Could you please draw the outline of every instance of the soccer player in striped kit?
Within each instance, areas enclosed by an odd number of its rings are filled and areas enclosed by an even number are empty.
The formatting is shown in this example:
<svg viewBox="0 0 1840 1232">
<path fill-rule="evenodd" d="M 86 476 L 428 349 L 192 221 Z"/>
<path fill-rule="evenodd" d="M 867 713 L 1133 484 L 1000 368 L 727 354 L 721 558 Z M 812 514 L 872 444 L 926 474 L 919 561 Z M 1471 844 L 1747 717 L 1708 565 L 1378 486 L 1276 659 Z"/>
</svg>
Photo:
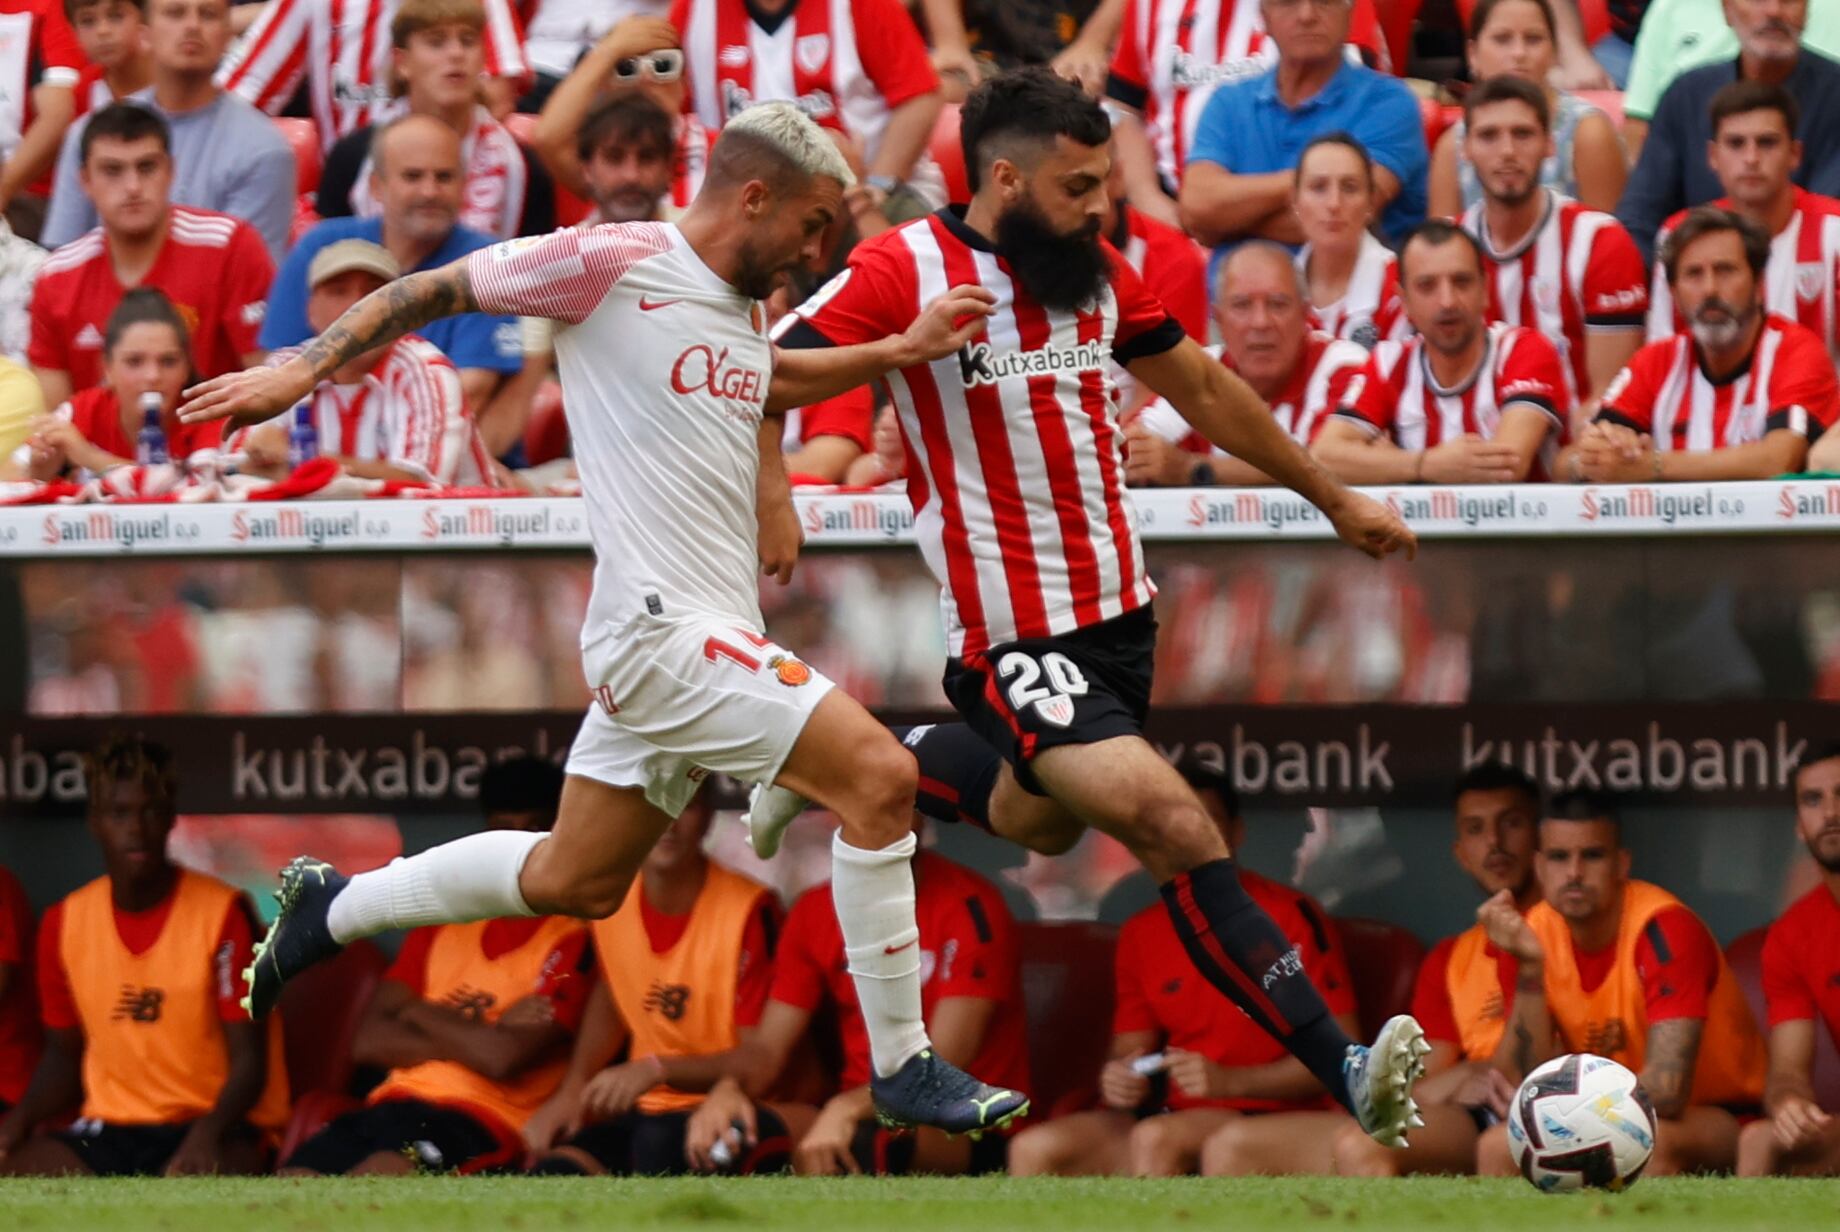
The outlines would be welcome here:
<svg viewBox="0 0 1840 1232">
<path fill-rule="evenodd" d="M 284 871 L 280 914 L 252 968 L 249 1008 L 258 1017 L 270 1010 L 285 980 L 357 938 L 394 928 L 543 914 L 602 919 L 619 909 L 648 852 L 712 770 L 753 782 L 777 782 L 824 801 L 843 823 L 833 845 L 832 889 L 872 1053 L 871 1095 L 878 1119 L 890 1127 L 928 1125 L 951 1132 L 996 1130 L 1028 1109 L 1024 1094 L 980 1083 L 936 1054 L 924 1028 L 913 874 L 914 761 L 862 707 L 765 634 L 758 594 L 761 572 L 789 579 L 801 537 L 779 448 L 782 412 L 853 389 L 897 366 L 954 354 L 982 321 L 990 296 L 972 288 L 944 294 L 900 334 L 827 355 L 778 355 L 767 337 L 764 305 L 790 270 L 817 261 L 854 177 L 835 144 L 791 103 L 756 107 L 726 126 L 695 204 L 677 223 L 612 224 L 505 242 L 438 269 L 413 273 L 364 298 L 288 363 L 195 387 L 183 417 L 259 422 L 286 410 L 343 364 L 438 317 L 476 310 L 545 316 L 558 322 L 554 343 L 597 564 L 582 640 L 584 676 L 594 698 L 571 750 L 560 816 L 551 834 L 478 833 L 352 878 L 304 856 Z"/>
<path fill-rule="evenodd" d="M 1100 105 L 1047 70 L 1031 68 L 982 84 L 964 104 L 962 134 L 973 201 L 909 223 L 856 247 L 847 269 L 799 307 L 778 336 L 783 349 L 847 346 L 903 329 L 947 288 L 978 286 L 995 299 L 993 312 L 957 354 L 902 367 L 887 378 L 906 443 L 908 487 L 922 553 L 943 587 L 949 653 L 944 690 L 967 722 L 911 729 L 904 737 L 919 761 L 921 810 L 940 821 L 971 820 L 1040 852 L 1066 851 L 1089 825 L 1121 839 L 1159 880 L 1176 930 L 1202 975 L 1291 1050 L 1378 1139 L 1399 1143 L 1416 1115 L 1409 1091 L 1426 1047 L 1416 1024 L 1404 1016 L 1389 1023 L 1372 1051 L 1354 1044 L 1331 1018 L 1290 941 L 1243 889 L 1225 840 L 1190 787 L 1143 737 L 1157 627 L 1120 458 L 1121 431 L 1107 365 L 1115 359 L 1216 443 L 1313 500 L 1344 540 L 1376 557 L 1415 547 L 1413 535 L 1385 507 L 1347 490 L 1307 457 L 1242 381 L 1190 340 L 1102 235 L 1111 125 Z M 776 788 L 758 792 L 749 818 L 756 851 L 770 851 L 803 802 Z"/>
</svg>

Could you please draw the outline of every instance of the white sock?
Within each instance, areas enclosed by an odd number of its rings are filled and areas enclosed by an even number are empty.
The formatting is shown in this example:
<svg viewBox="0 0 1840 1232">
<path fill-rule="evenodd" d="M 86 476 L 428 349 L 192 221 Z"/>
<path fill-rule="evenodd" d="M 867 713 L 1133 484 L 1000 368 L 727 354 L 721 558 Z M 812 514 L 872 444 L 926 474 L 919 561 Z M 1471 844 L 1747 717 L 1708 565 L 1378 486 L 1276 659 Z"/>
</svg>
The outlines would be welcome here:
<svg viewBox="0 0 1840 1232">
<path fill-rule="evenodd" d="M 850 846 L 839 831 L 833 841 L 832 896 L 843 936 L 848 965 L 870 1041 L 873 1066 L 878 1077 L 894 1073 L 909 1059 L 930 1046 L 921 1008 L 919 935 L 915 914 L 915 892 L 911 861 L 917 842 L 911 833 L 889 847 L 872 851 Z"/>
<path fill-rule="evenodd" d="M 517 831 L 491 831 L 461 838 L 411 857 L 398 858 L 382 868 L 355 875 L 331 903 L 328 922 L 332 938 L 341 945 L 385 931 L 439 924 L 534 915 L 519 889 L 519 875 L 529 853 L 548 835 Z"/>
</svg>

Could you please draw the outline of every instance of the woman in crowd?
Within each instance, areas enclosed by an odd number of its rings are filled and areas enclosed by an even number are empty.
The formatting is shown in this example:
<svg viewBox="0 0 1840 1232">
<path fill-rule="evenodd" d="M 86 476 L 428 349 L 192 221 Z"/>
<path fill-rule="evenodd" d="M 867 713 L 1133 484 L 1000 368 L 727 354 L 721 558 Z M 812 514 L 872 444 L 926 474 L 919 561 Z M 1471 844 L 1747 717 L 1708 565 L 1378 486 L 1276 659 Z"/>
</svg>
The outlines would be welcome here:
<svg viewBox="0 0 1840 1232">
<path fill-rule="evenodd" d="M 152 392 L 160 397 L 162 429 L 167 453 L 174 462 L 220 447 L 223 423 L 182 424 L 176 417 L 181 391 L 194 380 L 186 324 L 170 300 L 158 289 L 138 288 L 127 292 L 107 322 L 104 337 L 102 385 L 79 392 L 39 422 L 26 446 L 25 471 L 32 480 L 50 481 L 69 469 L 97 474 L 136 461 L 138 438 L 144 425 L 142 395 Z"/>
<path fill-rule="evenodd" d="M 1576 96 L 1553 88 L 1548 79 L 1556 61 L 1555 22 L 1550 0 L 1479 0 L 1471 17 L 1467 56 L 1474 81 L 1503 75 L 1523 78 L 1546 88 L 1550 101 L 1555 152 L 1543 164 L 1541 183 L 1600 211 L 1614 211 L 1629 172 L 1626 154 L 1608 115 Z M 1482 197 L 1474 169 L 1462 155 L 1464 123 L 1460 120 L 1444 133 L 1434 150 L 1429 183 L 1429 212 L 1432 217 L 1455 217 Z"/>
<path fill-rule="evenodd" d="M 1371 349 L 1379 341 L 1401 335 L 1406 328 L 1399 300 L 1396 255 L 1370 232 L 1376 213 L 1374 166 L 1361 142 L 1345 133 L 1331 133 L 1314 139 L 1301 153 L 1294 176 L 1293 207 L 1306 241 L 1298 256 L 1299 274 L 1310 303 L 1313 327 Z"/>
</svg>

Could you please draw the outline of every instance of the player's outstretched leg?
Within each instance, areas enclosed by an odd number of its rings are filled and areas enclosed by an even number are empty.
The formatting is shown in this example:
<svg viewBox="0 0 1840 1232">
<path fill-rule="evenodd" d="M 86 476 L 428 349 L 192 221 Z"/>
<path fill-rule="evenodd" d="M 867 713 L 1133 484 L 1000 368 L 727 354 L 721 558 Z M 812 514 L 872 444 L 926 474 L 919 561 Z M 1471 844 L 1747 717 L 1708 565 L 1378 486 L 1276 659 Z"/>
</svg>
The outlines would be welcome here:
<svg viewBox="0 0 1840 1232">
<path fill-rule="evenodd" d="M 244 1004 L 254 1018 L 270 1013 L 287 981 L 357 939 L 392 930 L 486 919 L 555 914 L 596 920 L 617 911 L 643 859 L 671 819 L 647 801 L 642 790 L 571 775 L 566 779 L 556 826 L 548 833 L 493 831 L 468 836 L 347 879 L 328 864 L 303 856 L 283 870 L 279 915 L 255 950 Z"/>
<path fill-rule="evenodd" d="M 890 1127 L 932 1126 L 951 1133 L 980 1132 L 1002 1126 L 1028 1110 L 1025 1094 L 984 1084 L 939 1057 L 930 1047 L 921 1013 L 919 940 L 912 869 L 915 762 L 885 728 L 842 691 L 832 690 L 812 712 L 775 782 L 783 789 L 823 805 L 838 816 L 842 826 L 833 843 L 832 893 L 850 970 L 869 1037 L 874 1073 L 871 1088 L 878 1120 Z"/>
<path fill-rule="evenodd" d="M 1416 1022 L 1406 1015 L 1389 1021 L 1371 1047 L 1355 1044 L 1337 1025 L 1297 959 L 1293 944 L 1244 889 L 1224 839 L 1182 776 L 1142 737 L 1122 736 L 1083 745 L 1063 745 L 1044 751 L 1029 764 L 1031 772 L 1053 796 L 1090 824 L 1125 843 L 1159 881 L 1172 922 L 1193 962 L 1204 977 L 1296 1056 L 1378 1142 L 1400 1146 L 1419 1117 L 1410 1089 L 1423 1070 L 1422 1056 L 1429 1051 Z"/>
</svg>

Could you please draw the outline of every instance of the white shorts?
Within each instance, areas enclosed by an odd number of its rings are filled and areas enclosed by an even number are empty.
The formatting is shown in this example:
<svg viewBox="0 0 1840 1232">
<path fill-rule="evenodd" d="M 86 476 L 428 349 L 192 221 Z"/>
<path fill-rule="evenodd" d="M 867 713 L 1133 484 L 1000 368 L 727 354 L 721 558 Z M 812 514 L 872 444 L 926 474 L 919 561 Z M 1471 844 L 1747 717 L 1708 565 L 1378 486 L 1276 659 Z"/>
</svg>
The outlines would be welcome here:
<svg viewBox="0 0 1840 1232">
<path fill-rule="evenodd" d="M 569 754 L 566 771 L 618 787 L 640 787 L 652 804 L 671 817 L 680 815 L 709 771 L 718 771 L 751 783 L 770 784 L 777 776 L 811 714 L 834 683 L 755 631 L 710 617 L 653 618 L 648 615 L 583 648 L 584 668 L 595 695 Z"/>
</svg>

